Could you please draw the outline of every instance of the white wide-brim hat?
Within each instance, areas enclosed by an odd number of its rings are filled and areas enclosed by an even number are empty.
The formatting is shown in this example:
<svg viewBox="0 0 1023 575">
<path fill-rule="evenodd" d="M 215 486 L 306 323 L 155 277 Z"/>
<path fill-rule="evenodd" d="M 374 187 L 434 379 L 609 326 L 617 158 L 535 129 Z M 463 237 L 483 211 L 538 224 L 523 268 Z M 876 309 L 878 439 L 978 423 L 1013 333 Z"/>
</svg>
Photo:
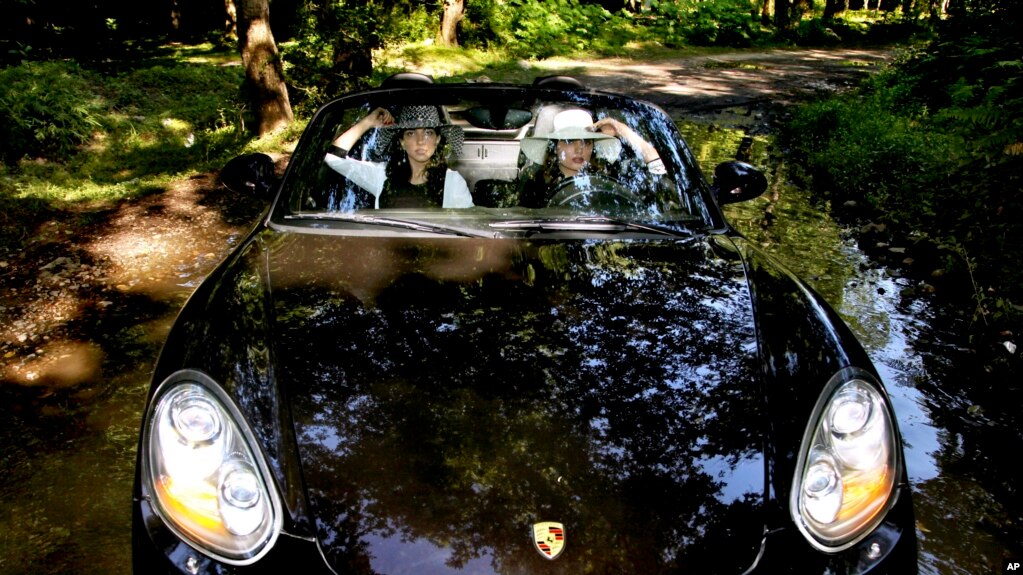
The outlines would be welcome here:
<svg viewBox="0 0 1023 575">
<path fill-rule="evenodd" d="M 559 112 L 554 116 L 552 131 L 542 134 L 535 134 L 522 140 L 521 149 L 524 155 L 533 163 L 542 164 L 545 159 L 549 142 L 553 140 L 594 140 L 594 152 L 599 158 L 609 161 L 614 161 L 618 158 L 621 151 L 621 142 L 615 137 L 594 130 L 592 116 L 588 111 L 580 109 L 572 109 Z"/>
<path fill-rule="evenodd" d="M 377 143 L 378 150 L 387 150 L 394 138 L 404 130 L 422 128 L 432 128 L 437 130 L 446 140 L 451 147 L 451 154 L 456 157 L 460 154 L 464 140 L 464 133 L 460 127 L 444 123 L 437 107 L 430 105 L 412 105 L 403 107 L 398 113 L 395 123 L 381 128 Z"/>
</svg>

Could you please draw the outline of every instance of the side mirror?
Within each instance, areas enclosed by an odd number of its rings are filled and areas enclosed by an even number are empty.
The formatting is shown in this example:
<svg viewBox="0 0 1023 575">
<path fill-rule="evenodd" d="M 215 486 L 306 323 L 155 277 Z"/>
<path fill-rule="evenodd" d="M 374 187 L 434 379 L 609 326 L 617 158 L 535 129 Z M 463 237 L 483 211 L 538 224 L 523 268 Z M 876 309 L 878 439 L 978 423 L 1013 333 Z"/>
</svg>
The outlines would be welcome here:
<svg viewBox="0 0 1023 575">
<path fill-rule="evenodd" d="M 227 188 L 233 191 L 262 198 L 269 199 L 271 192 L 278 183 L 273 159 L 265 154 L 255 153 L 236 157 L 229 161 L 220 172 L 220 180 Z"/>
<path fill-rule="evenodd" d="M 713 188 L 719 204 L 722 205 L 749 200 L 760 196 L 767 188 L 767 179 L 763 173 L 751 165 L 740 161 L 728 161 L 720 164 L 715 168 Z"/>
</svg>

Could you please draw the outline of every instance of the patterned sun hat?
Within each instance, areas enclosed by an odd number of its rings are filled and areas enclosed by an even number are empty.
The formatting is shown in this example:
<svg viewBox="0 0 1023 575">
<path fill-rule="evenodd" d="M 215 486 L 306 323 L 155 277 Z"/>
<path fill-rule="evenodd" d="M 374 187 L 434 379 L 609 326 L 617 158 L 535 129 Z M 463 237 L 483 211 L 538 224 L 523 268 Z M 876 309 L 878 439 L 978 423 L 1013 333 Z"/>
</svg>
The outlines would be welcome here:
<svg viewBox="0 0 1023 575">
<path fill-rule="evenodd" d="M 449 124 L 443 122 L 438 108 L 432 105 L 410 105 L 402 108 L 396 117 L 395 123 L 381 128 L 378 140 L 378 149 L 387 150 L 394 138 L 404 130 L 422 128 L 432 128 L 437 129 L 451 147 L 451 154 L 456 157 L 460 154 L 464 140 L 464 133 L 460 127 Z"/>
<path fill-rule="evenodd" d="M 552 140 L 594 140 L 594 151 L 597 156 L 608 161 L 613 161 L 617 159 L 621 150 L 621 142 L 615 137 L 593 130 L 593 117 L 588 111 L 581 109 L 570 109 L 558 112 L 554 117 L 551 131 L 524 138 L 521 143 L 521 149 L 524 155 L 531 161 L 537 164 L 542 164 L 546 156 L 548 143 Z"/>
</svg>

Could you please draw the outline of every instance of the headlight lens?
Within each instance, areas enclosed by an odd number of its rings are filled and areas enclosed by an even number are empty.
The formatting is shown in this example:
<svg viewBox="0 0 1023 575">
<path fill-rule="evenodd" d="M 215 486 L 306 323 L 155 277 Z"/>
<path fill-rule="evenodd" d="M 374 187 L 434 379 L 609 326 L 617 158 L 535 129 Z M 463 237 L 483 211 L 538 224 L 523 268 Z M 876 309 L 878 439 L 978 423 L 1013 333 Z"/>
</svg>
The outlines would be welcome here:
<svg viewBox="0 0 1023 575">
<path fill-rule="evenodd" d="M 867 373 L 851 370 L 836 375 L 821 396 L 807 430 L 797 466 L 791 496 L 791 508 L 794 520 L 808 540 L 819 549 L 827 551 L 841 551 L 860 541 L 876 527 L 894 502 L 896 482 L 901 475 L 901 456 L 894 417 L 880 386 Z"/>
<path fill-rule="evenodd" d="M 207 555 L 229 564 L 247 564 L 258 560 L 273 544 L 280 529 L 281 515 L 279 499 L 270 485 L 267 467 L 250 442 L 251 434 L 243 425 L 244 420 L 215 383 L 203 374 L 178 372 L 162 385 L 155 396 L 147 418 L 143 443 L 143 479 L 156 512 L 176 534 Z"/>
</svg>

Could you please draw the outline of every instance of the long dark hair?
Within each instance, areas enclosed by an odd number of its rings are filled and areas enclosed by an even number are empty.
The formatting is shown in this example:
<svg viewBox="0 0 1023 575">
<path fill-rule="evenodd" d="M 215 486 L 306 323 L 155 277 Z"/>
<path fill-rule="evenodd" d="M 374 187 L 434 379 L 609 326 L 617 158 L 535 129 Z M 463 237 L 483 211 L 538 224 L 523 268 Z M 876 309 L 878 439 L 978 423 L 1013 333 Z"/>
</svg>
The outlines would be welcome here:
<svg viewBox="0 0 1023 575">
<path fill-rule="evenodd" d="M 412 174 L 407 152 L 401 147 L 399 143 L 410 129 L 400 131 L 392 142 L 386 169 L 387 176 L 381 196 L 381 207 L 385 207 L 383 202 L 384 198 L 388 198 L 389 204 L 398 205 L 400 197 L 409 195 L 409 191 L 414 188 L 410 183 Z M 446 138 L 438 131 L 438 141 L 436 150 L 428 162 L 426 168 L 425 197 L 426 203 L 439 207 L 443 202 L 443 194 L 448 164 L 446 159 L 448 154 Z M 416 192 L 413 196 L 422 196 L 422 187 L 415 186 Z"/>
<path fill-rule="evenodd" d="M 557 140 L 548 140 L 543 164 L 529 164 L 523 168 L 522 178 L 523 184 L 520 191 L 519 204 L 524 207 L 535 208 L 546 207 L 552 195 L 553 188 L 565 177 L 560 168 L 560 164 L 557 152 Z M 608 163 L 600 158 L 594 153 L 585 167 L 579 173 L 597 172 L 608 169 Z"/>
</svg>

